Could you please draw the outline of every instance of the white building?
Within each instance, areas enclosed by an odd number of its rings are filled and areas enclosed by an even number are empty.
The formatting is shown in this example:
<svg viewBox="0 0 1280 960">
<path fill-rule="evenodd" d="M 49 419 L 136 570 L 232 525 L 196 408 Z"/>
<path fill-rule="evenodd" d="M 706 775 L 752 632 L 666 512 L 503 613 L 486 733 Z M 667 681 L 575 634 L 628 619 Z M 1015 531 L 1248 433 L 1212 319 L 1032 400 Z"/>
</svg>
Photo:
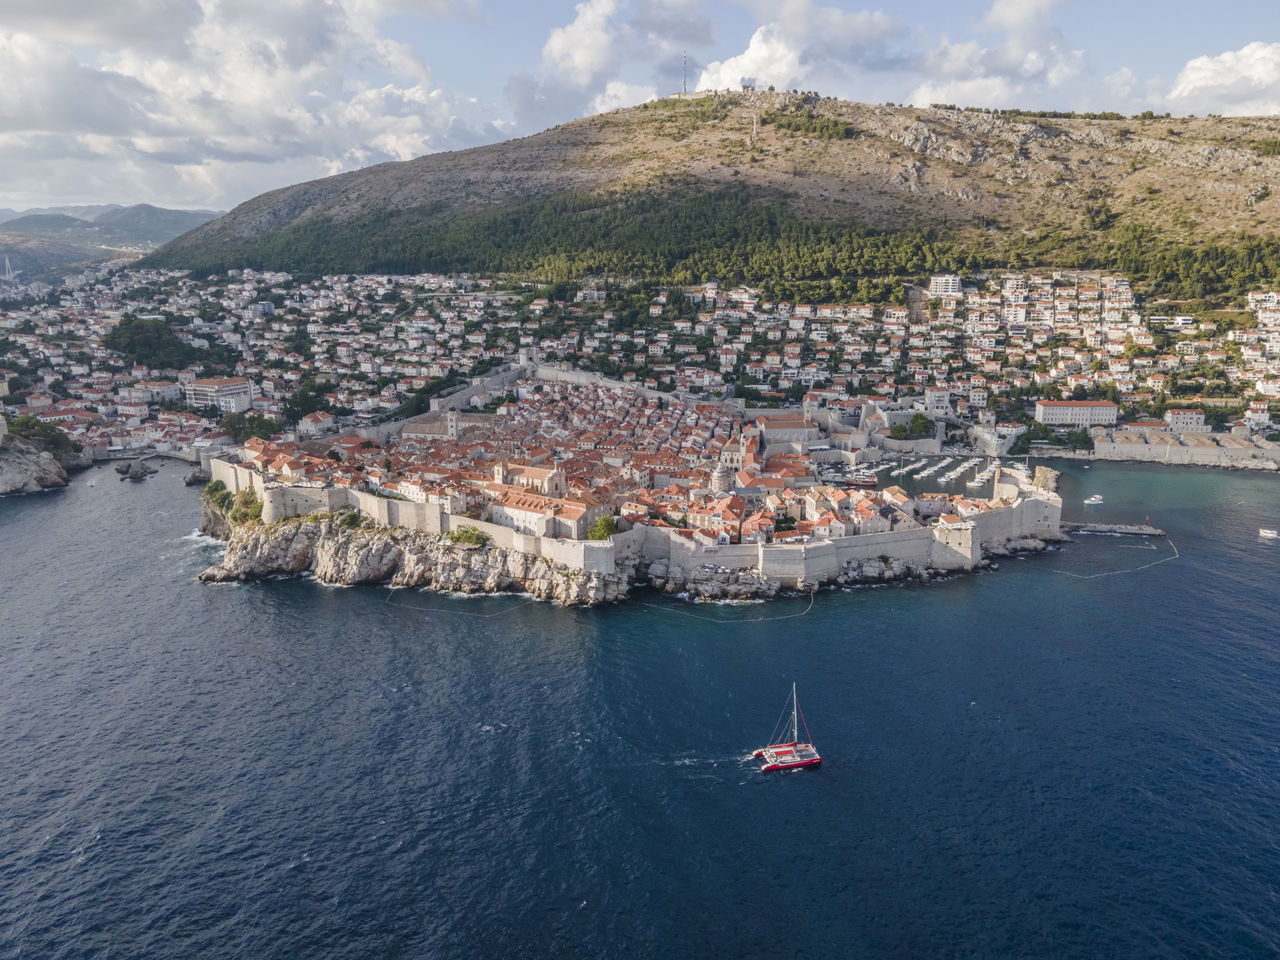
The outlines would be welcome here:
<svg viewBox="0 0 1280 960">
<path fill-rule="evenodd" d="M 956 275 L 935 275 L 930 278 L 929 293 L 930 298 L 957 297 L 962 294 L 962 287 L 960 278 Z"/>
<path fill-rule="evenodd" d="M 222 414 L 243 412 L 250 409 L 254 396 L 253 385 L 247 378 L 241 377 L 216 378 L 198 379 L 184 385 L 188 405 L 198 408 L 213 406 Z"/>
<path fill-rule="evenodd" d="M 1164 419 L 1173 433 L 1210 433 L 1211 427 L 1205 423 L 1204 412 L 1199 409 L 1170 409 L 1166 411 Z"/>
<path fill-rule="evenodd" d="M 1086 428 L 1094 426 L 1113 426 L 1117 421 L 1119 408 L 1117 404 L 1107 401 L 1059 401 L 1037 400 L 1035 410 L 1035 421 L 1050 426 L 1064 426 L 1078 428 Z"/>
</svg>

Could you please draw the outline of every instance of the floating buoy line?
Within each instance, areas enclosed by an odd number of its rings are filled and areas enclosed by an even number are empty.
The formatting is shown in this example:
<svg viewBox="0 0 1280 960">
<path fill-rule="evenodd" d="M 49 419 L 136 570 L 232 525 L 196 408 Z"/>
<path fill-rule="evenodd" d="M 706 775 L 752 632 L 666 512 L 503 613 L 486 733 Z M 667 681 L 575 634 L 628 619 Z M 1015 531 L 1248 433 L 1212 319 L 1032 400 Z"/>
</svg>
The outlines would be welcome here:
<svg viewBox="0 0 1280 960">
<path fill-rule="evenodd" d="M 1171 556 L 1164 557 L 1135 567 L 1086 575 L 1062 570 L 1055 571 L 1063 575 L 1083 580 L 1088 580 L 1140 571 L 1180 558 L 1180 553 L 1171 538 L 1166 537 L 1174 552 Z M 1150 545 L 1150 541 L 1145 541 L 1154 549 L 1154 545 Z"/>
</svg>

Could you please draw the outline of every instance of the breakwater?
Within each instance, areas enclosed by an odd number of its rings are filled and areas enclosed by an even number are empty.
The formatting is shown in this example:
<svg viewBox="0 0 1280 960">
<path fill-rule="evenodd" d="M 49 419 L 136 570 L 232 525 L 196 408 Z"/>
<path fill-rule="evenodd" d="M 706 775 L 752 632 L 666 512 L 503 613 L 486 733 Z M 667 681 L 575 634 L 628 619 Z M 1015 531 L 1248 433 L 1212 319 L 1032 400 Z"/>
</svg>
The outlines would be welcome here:
<svg viewBox="0 0 1280 960">
<path fill-rule="evenodd" d="M 1146 524 L 1115 524 L 1097 523 L 1063 522 L 1060 528 L 1067 533 L 1096 533 L 1162 537 L 1167 535 L 1162 529 Z"/>
</svg>

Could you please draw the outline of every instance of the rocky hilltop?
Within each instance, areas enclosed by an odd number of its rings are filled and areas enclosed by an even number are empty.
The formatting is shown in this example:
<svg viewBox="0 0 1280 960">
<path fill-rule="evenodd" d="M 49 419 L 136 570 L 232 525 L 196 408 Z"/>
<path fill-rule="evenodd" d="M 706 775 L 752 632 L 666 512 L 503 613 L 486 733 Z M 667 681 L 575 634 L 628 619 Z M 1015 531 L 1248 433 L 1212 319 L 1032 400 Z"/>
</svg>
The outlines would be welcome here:
<svg viewBox="0 0 1280 960">
<path fill-rule="evenodd" d="M 268 192 L 168 244 L 151 262 L 175 266 L 288 266 L 300 247 L 311 243 L 353 269 L 379 266 L 357 261 L 361 255 L 392 260 L 409 243 L 440 250 L 440 227 L 469 220 L 483 239 L 485 217 L 570 196 L 606 206 L 640 193 L 659 199 L 733 188 L 780 201 L 800 219 L 887 229 L 925 227 L 980 236 L 995 227 L 1032 233 L 1104 229 L 1115 223 L 1146 227 L 1185 242 L 1224 234 L 1270 237 L 1280 226 L 1280 118 L 1193 118 L 1050 115 L 863 104 L 797 93 L 719 93 L 659 101 L 582 119 L 518 140 L 380 165 Z M 503 225 L 503 230 L 540 229 L 535 218 Z"/>
</svg>

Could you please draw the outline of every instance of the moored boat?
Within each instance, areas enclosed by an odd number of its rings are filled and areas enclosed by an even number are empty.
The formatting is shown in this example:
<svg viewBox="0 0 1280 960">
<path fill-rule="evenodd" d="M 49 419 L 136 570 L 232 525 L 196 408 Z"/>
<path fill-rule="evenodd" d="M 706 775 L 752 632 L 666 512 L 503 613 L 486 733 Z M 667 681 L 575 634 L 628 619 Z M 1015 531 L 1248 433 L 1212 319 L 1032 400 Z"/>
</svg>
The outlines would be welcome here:
<svg viewBox="0 0 1280 960">
<path fill-rule="evenodd" d="M 762 760 L 762 772 L 819 766 L 822 760 L 811 740 L 803 715 L 799 710 L 794 682 L 790 702 L 791 710 L 789 730 L 792 739 L 785 742 L 772 742 L 768 745 L 755 751 L 752 756 Z M 787 729 L 786 722 L 786 709 L 780 719 L 771 740 L 776 738 L 780 729 L 785 733 Z M 798 735 L 798 729 L 801 724 L 805 725 L 807 742 L 800 742 Z"/>
<path fill-rule="evenodd" d="M 1259 528 L 1259 537 L 1265 539 L 1275 539 L 1280 538 L 1280 531 L 1270 528 Z"/>
<path fill-rule="evenodd" d="M 1101 495 L 1096 494 L 1089 497 L 1083 501 L 1085 505 L 1099 505 L 1103 504 L 1103 499 Z"/>
<path fill-rule="evenodd" d="M 878 479 L 875 473 L 867 470 L 863 470 L 854 473 L 845 481 L 845 486 L 853 488 L 875 488 L 878 484 Z"/>
</svg>

